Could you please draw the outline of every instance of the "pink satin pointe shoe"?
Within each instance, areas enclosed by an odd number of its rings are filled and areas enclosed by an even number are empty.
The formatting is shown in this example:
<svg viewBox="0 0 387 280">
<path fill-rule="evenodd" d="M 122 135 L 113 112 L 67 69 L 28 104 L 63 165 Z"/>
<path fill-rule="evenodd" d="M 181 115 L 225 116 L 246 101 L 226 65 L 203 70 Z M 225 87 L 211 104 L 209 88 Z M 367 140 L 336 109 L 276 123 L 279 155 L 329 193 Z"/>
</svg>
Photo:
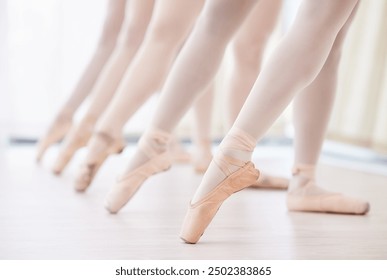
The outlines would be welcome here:
<svg viewBox="0 0 387 280">
<path fill-rule="evenodd" d="M 76 152 L 83 147 L 86 146 L 92 134 L 93 127 L 85 123 L 80 123 L 72 128 L 69 133 L 66 137 L 55 162 L 52 171 L 56 175 L 60 175 L 65 168 L 73 157 Z"/>
<path fill-rule="evenodd" d="M 118 154 L 122 152 L 125 146 L 125 142 L 124 139 L 116 139 L 105 133 L 100 132 L 96 132 L 90 141 L 89 146 L 88 153 L 87 157 L 91 156 L 81 165 L 76 177 L 74 186 L 75 190 L 82 192 L 86 190 L 90 185 L 95 177 L 99 169 L 110 154 Z"/>
<path fill-rule="evenodd" d="M 363 215 L 369 211 L 370 207 L 369 203 L 363 200 L 344 195 L 340 193 L 334 193 L 318 187 L 314 180 L 315 167 L 311 165 L 304 165 L 300 164 L 295 166 L 293 169 L 293 178 L 289 186 L 289 190 L 287 196 L 287 206 L 290 211 L 321 212 L 330 213 Z"/>
<path fill-rule="evenodd" d="M 67 134 L 70 129 L 72 125 L 72 121 L 71 118 L 67 118 L 59 116 L 50 127 L 47 132 L 43 138 L 39 140 L 37 151 L 36 160 L 38 162 L 40 162 L 45 152 L 48 148 L 50 146 L 62 140 L 66 134 Z"/>
<path fill-rule="evenodd" d="M 313 187 L 317 193 L 312 195 L 313 190 L 308 190 L 308 194 L 306 195 L 288 193 L 287 198 L 287 207 L 289 211 L 317 212 L 345 214 L 365 215 L 369 211 L 370 207 L 369 203 L 363 200 L 347 196 L 339 193 L 335 193 L 327 192 L 324 194 L 325 191 L 314 186 Z"/>
<path fill-rule="evenodd" d="M 289 181 L 288 179 L 281 177 L 274 176 L 266 174 L 262 172 L 261 172 L 259 177 L 257 181 L 250 186 L 250 187 L 254 188 L 271 189 L 285 190 L 288 189 Z"/>
<path fill-rule="evenodd" d="M 190 205 L 182 226 L 180 237 L 184 242 L 192 244 L 197 243 L 207 227 L 210 223 L 224 201 L 233 194 L 253 184 L 259 178 L 259 171 L 254 168 L 254 164 L 251 162 L 241 164 L 237 160 L 227 157 L 226 157 L 225 161 L 234 165 L 242 166 L 236 171 L 230 174 L 227 170 L 227 167 L 223 168 L 224 164 L 216 161 L 216 157 L 214 160 L 225 174 L 228 173 L 228 176 L 204 197 L 195 203 Z"/>
<path fill-rule="evenodd" d="M 108 194 L 105 201 L 105 208 L 111 213 L 117 213 L 121 208 L 125 206 L 138 190 L 147 178 L 153 175 L 169 169 L 172 163 L 172 159 L 168 150 L 159 154 L 155 154 L 149 146 L 140 140 L 139 147 L 149 159 L 149 160 L 134 170 L 125 173 L 117 179 L 117 181 Z"/>
</svg>

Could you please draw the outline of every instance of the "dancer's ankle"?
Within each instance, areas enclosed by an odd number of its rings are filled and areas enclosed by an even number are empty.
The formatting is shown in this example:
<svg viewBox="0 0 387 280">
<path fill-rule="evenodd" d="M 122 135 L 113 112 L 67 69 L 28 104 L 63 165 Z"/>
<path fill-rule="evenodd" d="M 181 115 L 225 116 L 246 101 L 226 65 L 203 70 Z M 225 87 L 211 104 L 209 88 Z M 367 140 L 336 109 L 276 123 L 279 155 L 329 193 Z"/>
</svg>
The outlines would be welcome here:
<svg viewBox="0 0 387 280">
<path fill-rule="evenodd" d="M 125 173 L 131 172 L 147 162 L 153 158 L 159 155 L 169 151 L 168 148 L 169 142 L 171 139 L 171 134 L 156 128 L 150 128 L 142 135 L 138 143 L 138 148 L 129 162 L 124 172 Z"/>
<path fill-rule="evenodd" d="M 159 154 L 166 152 L 168 149 L 168 145 L 171 139 L 171 134 L 167 132 L 157 128 L 149 128 L 143 135 L 140 139 L 138 144 L 140 149 L 150 158 L 151 158 Z"/>
<path fill-rule="evenodd" d="M 232 127 L 227 135 L 220 144 L 219 151 L 217 154 L 217 157 L 224 156 L 235 159 L 239 161 L 242 161 L 246 163 L 251 160 L 252 153 L 256 144 L 256 140 L 246 132 L 236 127 Z"/>
<path fill-rule="evenodd" d="M 288 190 L 291 192 L 300 188 L 305 187 L 310 183 L 315 181 L 316 166 L 315 165 L 303 164 L 295 164 L 292 169 L 292 177 L 290 181 Z"/>
<path fill-rule="evenodd" d="M 255 139 L 242 130 L 237 128 L 232 128 L 223 140 L 208 169 L 204 176 L 202 181 L 193 198 L 192 202 L 198 201 L 213 189 L 226 178 L 243 167 L 246 163 L 250 161 L 253 150 L 255 146 Z"/>
</svg>

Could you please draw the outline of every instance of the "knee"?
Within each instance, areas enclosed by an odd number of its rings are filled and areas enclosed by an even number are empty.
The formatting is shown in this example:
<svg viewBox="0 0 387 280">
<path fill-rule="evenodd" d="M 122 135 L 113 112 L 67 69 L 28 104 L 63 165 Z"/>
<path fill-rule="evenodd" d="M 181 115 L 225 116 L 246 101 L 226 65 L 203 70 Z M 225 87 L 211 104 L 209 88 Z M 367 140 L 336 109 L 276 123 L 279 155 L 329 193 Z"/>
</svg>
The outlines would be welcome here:
<svg viewBox="0 0 387 280">
<path fill-rule="evenodd" d="M 235 67 L 236 67 L 240 70 L 253 70 L 257 71 L 260 67 L 263 56 L 264 51 L 266 46 L 267 38 L 262 38 L 255 40 L 250 39 L 244 40 L 234 40 L 230 46 L 230 49 L 234 63 Z"/>
<path fill-rule="evenodd" d="M 219 4 L 217 5 L 212 5 L 208 8 L 204 10 L 201 23 L 201 26 L 207 36 L 211 38 L 219 40 L 223 39 L 224 40 L 230 38 L 232 35 L 230 31 L 230 24 L 228 21 L 228 13 L 224 12 L 224 6 Z"/>
<path fill-rule="evenodd" d="M 309 19 L 309 30 L 313 31 L 319 38 L 323 39 L 332 35 L 337 36 L 347 20 L 351 12 L 356 4 L 358 0 L 349 0 L 347 1 L 327 1 L 326 3 L 318 1 L 310 5 L 304 5 L 307 6 L 304 11 L 307 19 Z M 337 41 L 342 41 L 341 39 Z"/>
<path fill-rule="evenodd" d="M 124 29 L 120 35 L 120 44 L 127 47 L 136 46 L 140 45 L 144 38 L 146 31 L 148 23 L 148 21 L 144 21 L 143 19 L 139 18 L 132 18 L 125 24 L 125 28 Z"/>
<path fill-rule="evenodd" d="M 330 62 L 336 65 L 338 65 L 341 59 L 342 55 L 342 45 L 338 45 L 337 47 L 335 43 L 332 48 L 328 58 Z"/>
<path fill-rule="evenodd" d="M 202 25 L 209 37 L 214 37 L 225 42 L 229 41 L 248 14 L 252 7 L 256 4 L 255 0 L 240 0 L 236 1 L 232 0 L 215 0 L 211 1 L 206 1 L 205 5 L 200 18 Z"/>
<path fill-rule="evenodd" d="M 152 22 L 149 28 L 149 34 L 146 34 L 152 42 L 157 43 L 176 44 L 183 40 L 186 36 L 188 32 L 189 27 L 185 24 L 184 19 L 169 17 L 171 18 L 166 18 L 158 19 Z"/>
</svg>

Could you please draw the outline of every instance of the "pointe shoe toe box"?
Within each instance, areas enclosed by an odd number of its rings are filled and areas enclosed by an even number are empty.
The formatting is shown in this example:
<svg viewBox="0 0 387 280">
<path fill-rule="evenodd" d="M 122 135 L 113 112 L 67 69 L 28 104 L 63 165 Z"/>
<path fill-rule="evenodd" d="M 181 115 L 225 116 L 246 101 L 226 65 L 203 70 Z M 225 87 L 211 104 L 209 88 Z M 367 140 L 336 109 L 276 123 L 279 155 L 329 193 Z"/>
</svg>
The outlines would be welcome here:
<svg viewBox="0 0 387 280">
<path fill-rule="evenodd" d="M 76 176 L 74 184 L 74 189 L 77 191 L 82 192 L 86 190 L 90 185 L 96 173 L 99 166 L 99 164 L 90 164 L 86 165 L 82 165 L 79 170 L 79 171 Z"/>
<path fill-rule="evenodd" d="M 346 196 L 341 194 L 334 194 L 321 198 L 321 207 L 327 212 L 362 215 L 368 212 L 370 207 L 369 203 L 363 200 L 351 197 Z"/>
<path fill-rule="evenodd" d="M 180 238 L 185 242 L 191 244 L 197 243 L 198 241 L 224 201 L 233 194 L 249 186 L 259 178 L 259 171 L 255 169 L 253 163 L 248 162 L 245 166 L 233 173 L 224 180 L 203 198 L 190 206 L 184 220 L 180 235 Z"/>
<path fill-rule="evenodd" d="M 116 183 L 107 196 L 105 200 L 105 208 L 111 213 L 117 213 L 134 195 L 137 191 L 141 185 L 146 179 L 146 175 L 139 173 L 131 173 L 130 176 L 126 176 L 123 178 L 118 179 Z"/>
</svg>

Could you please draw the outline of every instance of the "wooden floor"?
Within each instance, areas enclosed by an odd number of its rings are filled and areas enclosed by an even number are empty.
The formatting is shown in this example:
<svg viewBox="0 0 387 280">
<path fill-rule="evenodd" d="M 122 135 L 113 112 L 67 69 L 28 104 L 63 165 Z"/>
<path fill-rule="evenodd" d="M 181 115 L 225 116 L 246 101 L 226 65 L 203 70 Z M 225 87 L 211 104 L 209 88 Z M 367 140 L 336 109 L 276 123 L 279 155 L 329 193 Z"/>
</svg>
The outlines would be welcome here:
<svg viewBox="0 0 387 280">
<path fill-rule="evenodd" d="M 285 206 L 285 192 L 264 190 L 248 189 L 234 195 L 223 205 L 218 214 L 197 245 L 184 244 L 178 237 L 181 223 L 190 199 L 201 178 L 187 165 L 175 166 L 165 173 L 155 176 L 146 182 L 130 203 L 118 215 L 110 215 L 103 207 L 104 196 L 133 150 L 129 147 L 122 156 L 109 159 L 92 186 L 84 195 L 72 190 L 73 175 L 84 151 L 78 154 L 64 174 L 58 178 L 52 175 L 49 168 L 57 152 L 55 148 L 50 150 L 42 166 L 34 163 L 34 146 L 8 148 L 0 152 L 0 259 L 387 259 L 387 177 L 324 165 L 319 170 L 320 181 L 329 188 L 365 198 L 371 202 L 371 212 L 366 216 L 338 215 L 288 212 Z M 287 174 L 291 161 L 291 149 L 279 148 L 272 153 L 260 147 L 253 157 L 266 170 L 276 171 L 281 174 Z"/>
</svg>

